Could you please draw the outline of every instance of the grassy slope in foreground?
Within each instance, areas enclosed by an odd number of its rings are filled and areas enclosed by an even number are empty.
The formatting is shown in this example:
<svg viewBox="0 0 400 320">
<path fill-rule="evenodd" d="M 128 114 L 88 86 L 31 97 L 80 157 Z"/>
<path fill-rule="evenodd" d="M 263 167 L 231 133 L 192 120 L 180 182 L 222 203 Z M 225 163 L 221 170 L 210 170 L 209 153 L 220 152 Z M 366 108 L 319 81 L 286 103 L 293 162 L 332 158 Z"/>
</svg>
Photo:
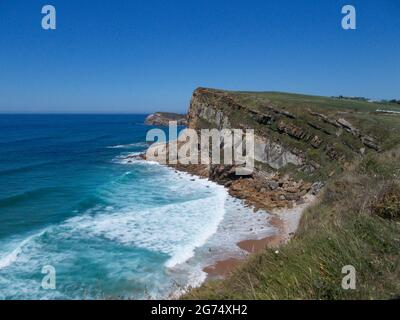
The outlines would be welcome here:
<svg viewBox="0 0 400 320">
<path fill-rule="evenodd" d="M 318 201 L 304 213 L 296 236 L 276 253 L 274 249 L 267 249 L 261 253 L 253 255 L 239 268 L 224 280 L 206 282 L 199 288 L 191 290 L 183 299 L 382 299 L 400 297 L 400 188 L 399 184 L 400 172 L 400 149 L 398 131 L 400 120 L 398 116 L 389 117 L 375 114 L 378 105 L 366 102 L 338 100 L 329 98 L 273 93 L 235 93 L 242 103 L 256 108 L 260 100 L 267 99 L 277 105 L 298 114 L 307 107 L 318 109 L 325 114 L 334 114 L 342 110 L 354 110 L 348 114 L 359 127 L 377 136 L 384 151 L 380 153 L 369 153 L 363 158 L 354 159 L 352 166 L 330 180 Z M 357 274 L 356 290 L 342 290 L 341 281 L 344 276 L 341 272 L 344 265 L 351 265 L 355 267 Z"/>
<path fill-rule="evenodd" d="M 191 290 L 184 298 L 199 299 L 382 299 L 400 297 L 400 189 L 399 185 L 400 169 L 400 147 L 382 154 L 368 156 L 354 168 L 329 182 L 318 203 L 306 210 L 295 238 L 276 253 L 274 249 L 267 249 L 262 253 L 254 255 L 230 276 L 224 280 L 205 283 L 201 288 Z M 343 290 L 340 285 L 344 275 L 340 272 L 345 265 L 355 266 L 357 273 L 356 290 Z"/>
</svg>

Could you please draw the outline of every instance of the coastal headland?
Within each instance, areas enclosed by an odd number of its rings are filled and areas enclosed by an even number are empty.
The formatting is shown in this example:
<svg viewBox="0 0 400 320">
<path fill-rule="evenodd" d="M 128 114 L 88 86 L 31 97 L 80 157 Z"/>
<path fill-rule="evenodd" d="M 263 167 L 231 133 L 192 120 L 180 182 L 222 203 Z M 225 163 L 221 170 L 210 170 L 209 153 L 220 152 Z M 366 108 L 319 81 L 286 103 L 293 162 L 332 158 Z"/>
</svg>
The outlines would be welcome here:
<svg viewBox="0 0 400 320">
<path fill-rule="evenodd" d="M 277 252 L 296 243 L 298 236 L 304 234 L 305 224 L 311 224 L 311 220 L 322 220 L 329 225 L 331 221 L 323 215 L 311 218 L 309 213 L 327 202 L 327 190 L 332 189 L 332 184 L 354 173 L 355 168 L 369 159 L 381 159 L 382 155 L 390 151 L 394 158 L 398 157 L 396 146 L 400 141 L 400 118 L 394 113 L 389 115 L 378 112 L 380 105 L 369 102 L 271 92 L 234 92 L 203 88 L 199 88 L 193 93 L 187 117 L 189 128 L 199 131 L 203 129 L 216 129 L 220 130 L 233 128 L 254 130 L 255 136 L 254 169 L 251 174 L 244 176 L 235 175 L 236 164 L 229 165 L 219 164 L 184 164 L 178 163 L 166 164 L 175 169 L 205 178 L 225 186 L 228 190 L 230 195 L 241 200 L 255 211 L 264 210 L 273 214 L 269 222 L 279 230 L 278 234 L 262 239 L 249 239 L 236 244 L 243 250 L 263 256 L 265 251 Z M 229 279 L 235 277 L 255 259 L 244 261 L 232 258 L 220 261 L 204 269 L 212 278 L 223 275 L 228 278 L 222 282 L 213 282 L 211 295 L 206 286 L 190 293 L 190 297 L 204 297 L 208 294 L 213 297 L 220 297 L 212 295 L 231 283 Z M 169 153 L 167 144 L 158 143 L 150 147 L 151 154 Z M 350 181 L 341 191 L 354 188 Z M 386 183 L 387 177 L 381 177 L 381 185 Z M 343 203 L 340 214 L 347 209 Z M 185 144 L 178 142 L 177 150 Z M 325 208 L 320 211 L 336 212 Z M 360 235 L 354 234 L 355 240 Z M 386 161 L 385 155 L 384 159 L 375 161 Z"/>
</svg>

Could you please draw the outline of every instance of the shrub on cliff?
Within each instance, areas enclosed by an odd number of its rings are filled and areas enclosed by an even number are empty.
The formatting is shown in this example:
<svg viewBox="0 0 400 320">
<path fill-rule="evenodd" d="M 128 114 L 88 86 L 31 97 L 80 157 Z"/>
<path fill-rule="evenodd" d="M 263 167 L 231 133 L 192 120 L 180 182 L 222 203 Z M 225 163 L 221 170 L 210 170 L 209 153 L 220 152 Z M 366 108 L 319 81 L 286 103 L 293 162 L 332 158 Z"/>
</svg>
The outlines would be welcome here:
<svg viewBox="0 0 400 320">
<path fill-rule="evenodd" d="M 371 205 L 371 212 L 383 218 L 391 220 L 400 220 L 400 186 L 396 183 L 391 183 L 387 185 L 384 185 L 382 189 L 377 195 Z"/>
</svg>

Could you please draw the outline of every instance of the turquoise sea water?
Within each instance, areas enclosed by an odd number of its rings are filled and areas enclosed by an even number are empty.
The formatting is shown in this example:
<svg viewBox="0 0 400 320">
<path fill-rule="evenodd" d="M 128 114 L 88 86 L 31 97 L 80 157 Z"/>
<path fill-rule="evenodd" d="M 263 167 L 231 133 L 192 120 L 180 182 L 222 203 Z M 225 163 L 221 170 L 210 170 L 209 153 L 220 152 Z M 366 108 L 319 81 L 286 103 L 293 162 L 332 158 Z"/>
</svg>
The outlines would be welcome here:
<svg viewBox="0 0 400 320">
<path fill-rule="evenodd" d="M 247 232 L 257 217 L 246 219 L 247 225 L 236 226 L 237 219 L 251 213 L 229 197 L 222 187 L 172 170 L 156 164 L 142 161 L 127 162 L 123 157 L 129 154 L 143 152 L 146 148 L 145 138 L 148 127 L 143 125 L 144 116 L 136 115 L 0 115 L 0 299 L 72 299 L 127 298 L 139 299 L 151 297 L 163 298 L 185 285 L 198 283 L 204 279 L 203 266 L 228 252 L 235 252 L 235 248 L 227 249 L 232 242 Z M 41 285 L 43 277 L 42 267 L 52 265 L 56 271 L 56 290 L 46 290 Z"/>
</svg>

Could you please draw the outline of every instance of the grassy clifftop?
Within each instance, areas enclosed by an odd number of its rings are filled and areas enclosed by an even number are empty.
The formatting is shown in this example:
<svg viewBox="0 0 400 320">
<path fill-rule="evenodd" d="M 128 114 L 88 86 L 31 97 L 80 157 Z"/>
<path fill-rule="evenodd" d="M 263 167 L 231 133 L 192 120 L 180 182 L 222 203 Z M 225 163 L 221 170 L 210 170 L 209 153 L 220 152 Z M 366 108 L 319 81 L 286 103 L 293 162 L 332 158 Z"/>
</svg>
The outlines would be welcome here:
<svg viewBox="0 0 400 320">
<path fill-rule="evenodd" d="M 317 202 L 304 213 L 298 231 L 293 239 L 278 250 L 268 249 L 253 256 L 224 280 L 206 282 L 202 287 L 192 290 L 182 298 L 191 299 L 376 299 L 399 298 L 400 291 L 400 116 L 376 113 L 383 105 L 360 101 L 269 92 L 263 93 L 241 92 L 230 92 L 198 88 L 193 98 L 188 122 L 194 127 L 220 127 L 226 125 L 254 128 L 258 134 L 266 136 L 302 154 L 307 164 L 315 165 L 314 170 L 305 172 L 301 168 L 288 165 L 278 170 L 307 179 L 324 179 L 327 183 Z M 342 285 L 342 268 L 347 265 L 355 266 L 356 274 L 356 290 L 343 290 Z M 220 111 L 219 120 L 216 124 L 207 108 Z M 385 105 L 383 109 L 400 110 L 398 104 Z"/>
<path fill-rule="evenodd" d="M 283 146 L 304 160 L 304 166 L 300 168 L 295 168 L 288 166 L 279 170 L 289 173 L 296 178 L 313 181 L 326 180 L 331 176 L 342 171 L 354 161 L 362 158 L 365 154 L 380 152 L 390 149 L 400 140 L 400 116 L 379 113 L 375 111 L 382 108 L 396 111 L 400 111 L 400 106 L 396 104 L 383 104 L 354 100 L 271 92 L 237 92 L 200 88 L 194 92 L 188 117 L 190 126 L 196 128 L 249 128 L 254 129 L 257 135 L 268 138 L 272 142 Z M 269 171 L 269 167 L 259 162 L 258 166 L 263 170 Z"/>
</svg>

